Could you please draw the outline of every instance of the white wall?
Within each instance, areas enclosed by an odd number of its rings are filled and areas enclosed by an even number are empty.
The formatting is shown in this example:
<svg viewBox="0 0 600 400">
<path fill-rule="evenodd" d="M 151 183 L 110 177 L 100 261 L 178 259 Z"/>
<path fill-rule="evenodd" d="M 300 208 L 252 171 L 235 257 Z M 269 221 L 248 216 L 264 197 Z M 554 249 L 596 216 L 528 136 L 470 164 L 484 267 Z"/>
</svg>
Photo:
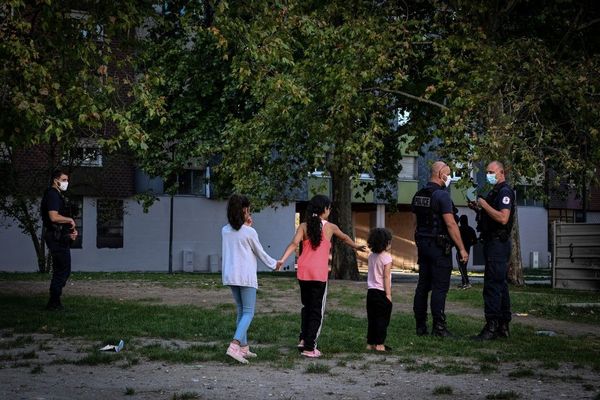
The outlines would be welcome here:
<svg viewBox="0 0 600 400">
<path fill-rule="evenodd" d="M 72 249 L 72 270 L 77 271 L 168 271 L 169 205 L 170 197 L 162 196 L 145 215 L 135 200 L 125 200 L 124 231 L 123 249 L 96 249 L 96 198 L 85 198 L 83 206 L 83 242 L 82 249 Z M 209 271 L 209 254 L 217 255 L 220 270 L 221 238 L 221 227 L 226 224 L 226 202 L 210 200 L 202 198 L 181 196 L 174 199 L 173 252 L 173 271 L 183 270 L 182 250 L 189 250 L 193 251 L 193 271 Z M 278 259 L 294 234 L 294 205 L 275 209 L 269 208 L 259 213 L 253 213 L 254 226 L 265 249 L 273 257 Z M 31 272 L 37 270 L 37 262 L 31 240 L 14 227 L 7 229 L 0 228 L 0 271 L 10 271 Z M 267 268 L 259 263 L 259 269 L 266 270 Z"/>
<path fill-rule="evenodd" d="M 549 268 L 548 235 L 548 214 L 546 209 L 542 207 L 534 207 L 518 206 L 519 231 L 521 244 L 522 263 L 525 268 L 531 268 L 531 252 L 537 251 L 539 255 L 539 268 Z M 459 215 L 466 214 L 469 219 L 469 225 L 476 229 L 475 212 L 466 207 L 458 207 L 459 211 Z M 468 267 L 474 266 L 473 262 L 475 258 L 474 253 L 475 249 L 472 249 Z M 480 267 L 483 267 L 483 262 L 475 264 Z"/>
<path fill-rule="evenodd" d="M 517 208 L 519 223 L 519 231 L 521 243 L 521 253 L 523 266 L 527 268 L 532 267 L 531 262 L 531 252 L 536 251 L 539 255 L 539 268 L 549 268 L 548 235 L 548 213 L 546 209 L 542 207 L 532 207 L 520 206 Z"/>
</svg>

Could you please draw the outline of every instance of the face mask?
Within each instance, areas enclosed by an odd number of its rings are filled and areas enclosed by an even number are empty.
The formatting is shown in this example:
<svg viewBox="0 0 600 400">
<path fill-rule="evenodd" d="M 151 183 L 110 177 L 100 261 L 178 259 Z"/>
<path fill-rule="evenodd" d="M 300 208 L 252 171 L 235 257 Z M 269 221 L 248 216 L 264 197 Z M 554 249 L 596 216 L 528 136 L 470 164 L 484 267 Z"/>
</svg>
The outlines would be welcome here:
<svg viewBox="0 0 600 400">
<path fill-rule="evenodd" d="M 446 188 L 448 188 L 450 185 L 452 181 L 451 176 L 447 175 L 447 176 L 444 182 Z"/>
<path fill-rule="evenodd" d="M 495 173 L 493 174 L 486 174 L 486 178 L 489 184 L 495 185 L 497 182 L 496 174 Z"/>
<path fill-rule="evenodd" d="M 59 183 L 59 189 L 62 191 L 66 191 L 68 187 L 68 181 L 62 181 L 60 182 Z"/>
</svg>

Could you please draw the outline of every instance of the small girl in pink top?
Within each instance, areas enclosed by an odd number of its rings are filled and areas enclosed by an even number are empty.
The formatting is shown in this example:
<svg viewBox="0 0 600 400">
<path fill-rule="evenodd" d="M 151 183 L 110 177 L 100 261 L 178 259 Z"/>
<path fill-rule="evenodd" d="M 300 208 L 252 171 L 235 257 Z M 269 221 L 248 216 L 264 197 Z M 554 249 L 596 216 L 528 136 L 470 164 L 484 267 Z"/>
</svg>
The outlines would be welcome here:
<svg viewBox="0 0 600 400">
<path fill-rule="evenodd" d="M 317 348 L 316 342 L 321 330 L 326 297 L 329 271 L 329 254 L 331 247 L 331 239 L 333 235 L 355 249 L 364 250 L 365 246 L 356 244 L 350 237 L 342 232 L 337 225 L 327 222 L 331 209 L 331 202 L 327 196 L 317 195 L 312 198 L 307 206 L 306 222 L 300 224 L 293 238 L 278 263 L 280 266 L 293 253 L 300 243 L 302 243 L 302 252 L 298 260 L 297 275 L 299 282 L 303 307 L 301 313 L 301 327 L 298 348 L 303 356 L 314 358 L 318 357 L 322 354 Z"/>
<path fill-rule="evenodd" d="M 387 330 L 390 320 L 392 308 L 391 285 L 391 278 L 392 258 L 389 252 L 391 245 L 392 236 L 389 230 L 382 228 L 376 228 L 371 230 L 367 241 L 368 245 L 372 252 L 368 258 L 368 289 L 366 305 L 368 321 L 367 344 L 367 350 L 385 351 L 391 349 L 384 345 L 387 334 Z"/>
</svg>

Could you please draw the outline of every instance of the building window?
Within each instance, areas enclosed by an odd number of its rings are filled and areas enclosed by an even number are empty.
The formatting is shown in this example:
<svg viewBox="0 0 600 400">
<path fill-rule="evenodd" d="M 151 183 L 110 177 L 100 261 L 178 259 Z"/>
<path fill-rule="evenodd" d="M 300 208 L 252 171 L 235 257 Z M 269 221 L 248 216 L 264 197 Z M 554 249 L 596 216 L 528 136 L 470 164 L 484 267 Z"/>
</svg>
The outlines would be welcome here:
<svg viewBox="0 0 600 400">
<path fill-rule="evenodd" d="M 402 169 L 399 174 L 399 179 L 404 180 L 417 180 L 418 176 L 417 171 L 418 170 L 417 165 L 417 157 L 411 156 L 403 156 L 400 162 L 402 166 Z"/>
<path fill-rule="evenodd" d="M 97 199 L 97 236 L 96 240 L 97 244 L 97 248 L 123 248 L 123 217 L 124 215 L 123 200 L 117 199 Z"/>
<path fill-rule="evenodd" d="M 176 176 L 176 181 L 168 180 L 166 185 L 170 187 L 173 183 L 177 183 L 177 188 L 176 195 L 184 195 L 207 196 L 207 183 L 206 170 L 194 169 L 188 169 Z"/>
<path fill-rule="evenodd" d="M 73 218 L 75 222 L 78 233 L 76 240 L 72 243 L 71 248 L 82 248 L 83 234 L 83 196 L 69 196 L 68 205 L 71 218 Z"/>
<path fill-rule="evenodd" d="M 76 147 L 68 151 L 63 160 L 64 165 L 89 167 L 102 167 L 103 163 L 101 149 L 96 142 L 89 140 L 82 140 Z"/>
</svg>

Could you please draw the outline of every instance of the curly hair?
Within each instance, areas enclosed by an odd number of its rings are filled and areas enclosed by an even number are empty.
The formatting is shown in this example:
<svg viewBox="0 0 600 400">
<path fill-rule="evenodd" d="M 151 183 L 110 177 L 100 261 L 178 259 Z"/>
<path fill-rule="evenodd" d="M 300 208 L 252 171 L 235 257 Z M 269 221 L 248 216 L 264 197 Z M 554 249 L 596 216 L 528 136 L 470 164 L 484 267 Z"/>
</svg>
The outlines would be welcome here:
<svg viewBox="0 0 600 400">
<path fill-rule="evenodd" d="M 331 202 L 327 196 L 321 195 L 315 195 L 310 201 L 307 207 L 306 214 L 307 235 L 310 241 L 312 249 L 316 249 L 320 245 L 322 237 L 322 224 L 319 216 L 324 213 L 326 208 L 330 208 Z"/>
<path fill-rule="evenodd" d="M 370 231 L 367 242 L 369 247 L 373 253 L 380 253 L 386 250 L 391 242 L 392 238 L 392 234 L 388 229 L 382 228 L 375 228 Z"/>
<path fill-rule="evenodd" d="M 227 216 L 229 224 L 236 230 L 239 230 L 245 222 L 244 208 L 250 207 L 249 199 L 245 196 L 236 194 L 233 194 L 229 199 L 227 207 Z"/>
</svg>

